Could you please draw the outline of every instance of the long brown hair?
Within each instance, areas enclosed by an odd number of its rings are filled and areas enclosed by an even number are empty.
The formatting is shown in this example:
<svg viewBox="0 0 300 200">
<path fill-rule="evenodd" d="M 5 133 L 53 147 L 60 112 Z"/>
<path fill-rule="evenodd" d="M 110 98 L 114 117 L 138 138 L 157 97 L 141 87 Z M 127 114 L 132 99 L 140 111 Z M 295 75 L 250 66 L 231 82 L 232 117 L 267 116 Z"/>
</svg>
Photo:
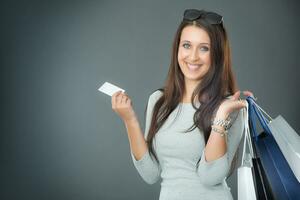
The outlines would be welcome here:
<svg viewBox="0 0 300 200">
<path fill-rule="evenodd" d="M 183 28 L 194 25 L 206 31 L 210 38 L 211 44 L 210 53 L 211 65 L 208 72 L 202 79 L 193 92 L 191 100 L 192 104 L 196 111 L 193 117 L 194 125 L 186 131 L 191 131 L 197 128 L 203 132 L 205 141 L 206 144 L 210 135 L 211 129 L 211 120 L 218 107 L 226 97 L 234 94 L 237 90 L 236 81 L 232 70 L 231 55 L 227 33 L 222 23 L 217 25 L 212 25 L 202 19 L 199 19 L 195 21 L 182 21 L 177 30 L 173 42 L 171 60 L 164 87 L 159 89 L 163 94 L 156 102 L 153 108 L 152 118 L 148 134 L 146 139 L 149 151 L 155 158 L 159 164 L 159 161 L 153 148 L 153 139 L 158 130 L 160 129 L 170 114 L 179 104 L 183 97 L 185 86 L 184 76 L 179 66 L 177 58 L 180 39 Z M 195 97 L 201 103 L 201 107 L 196 107 L 194 103 Z M 200 160 L 200 158 L 197 164 L 197 169 Z"/>
</svg>

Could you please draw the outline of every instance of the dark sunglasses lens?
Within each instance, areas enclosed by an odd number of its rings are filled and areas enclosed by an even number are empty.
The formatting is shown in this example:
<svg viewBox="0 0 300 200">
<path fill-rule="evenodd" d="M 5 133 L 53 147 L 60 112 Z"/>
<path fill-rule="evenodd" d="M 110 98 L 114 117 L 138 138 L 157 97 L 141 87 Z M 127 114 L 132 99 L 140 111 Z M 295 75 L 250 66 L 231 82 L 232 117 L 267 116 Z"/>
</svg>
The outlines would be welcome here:
<svg viewBox="0 0 300 200">
<path fill-rule="evenodd" d="M 205 18 L 206 18 L 207 21 L 212 24 L 220 24 L 222 22 L 223 18 L 222 16 L 215 13 L 207 13 Z"/>
<path fill-rule="evenodd" d="M 187 9 L 189 10 L 185 10 L 184 15 L 184 19 L 193 20 L 197 19 L 202 13 L 201 11 L 194 9 Z"/>
</svg>

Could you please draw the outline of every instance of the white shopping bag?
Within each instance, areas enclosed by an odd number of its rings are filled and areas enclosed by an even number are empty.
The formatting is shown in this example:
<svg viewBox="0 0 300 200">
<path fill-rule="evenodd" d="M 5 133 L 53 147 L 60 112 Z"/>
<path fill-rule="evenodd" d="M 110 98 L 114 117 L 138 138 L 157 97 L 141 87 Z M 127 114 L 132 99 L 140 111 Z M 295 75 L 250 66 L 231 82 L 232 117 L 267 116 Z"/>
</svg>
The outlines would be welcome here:
<svg viewBox="0 0 300 200">
<path fill-rule="evenodd" d="M 245 123 L 244 132 L 244 139 L 243 148 L 242 161 L 241 165 L 238 169 L 237 171 L 238 181 L 238 200 L 257 200 L 256 195 L 252 171 L 252 163 L 253 151 L 252 144 L 250 138 L 250 134 L 248 120 L 248 104 L 247 102 L 246 110 L 244 110 L 244 125 Z M 250 154 L 246 154 L 246 144 L 248 144 Z"/>
</svg>

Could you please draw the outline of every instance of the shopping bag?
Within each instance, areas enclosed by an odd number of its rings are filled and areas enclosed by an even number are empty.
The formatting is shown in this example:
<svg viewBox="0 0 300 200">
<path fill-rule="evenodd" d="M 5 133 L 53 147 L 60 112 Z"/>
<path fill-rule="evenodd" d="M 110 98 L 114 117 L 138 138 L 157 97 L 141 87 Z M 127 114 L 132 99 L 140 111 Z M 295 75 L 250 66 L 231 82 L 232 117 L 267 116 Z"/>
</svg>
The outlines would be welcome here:
<svg viewBox="0 0 300 200">
<path fill-rule="evenodd" d="M 291 169 L 299 182 L 300 182 L 300 137 L 297 133 L 288 123 L 281 115 L 278 116 L 274 119 L 259 106 L 256 103 L 256 105 L 261 112 L 264 113 L 268 121 L 268 125 L 272 134 L 276 141 L 281 151 L 288 163 Z"/>
<path fill-rule="evenodd" d="M 252 169 L 252 165 L 251 160 L 252 156 L 252 144 L 249 140 L 250 135 L 248 123 L 248 106 L 246 106 L 246 111 L 243 112 L 245 122 L 243 123 L 245 124 L 244 129 L 244 139 L 243 146 L 242 161 L 241 165 L 238 169 L 237 171 L 238 181 L 238 200 L 259 200 L 256 198 L 256 194 L 254 186 L 254 182 L 253 177 L 254 177 Z M 250 153 L 246 154 L 246 144 L 248 144 L 249 149 Z"/>
<path fill-rule="evenodd" d="M 276 199 L 284 200 L 285 199 L 300 199 L 300 185 L 282 152 L 281 151 L 274 137 L 273 138 L 274 134 L 278 134 L 279 129 L 276 131 L 274 131 L 275 127 L 271 128 L 265 117 L 262 113 L 260 107 L 256 103 L 252 97 L 247 97 L 246 99 L 249 105 L 249 124 L 251 128 L 251 134 L 254 139 L 254 148 L 256 149 L 261 161 L 264 170 L 275 198 Z M 256 120 L 257 118 L 260 125 L 261 125 L 264 130 L 259 136 L 256 129 Z"/>
<path fill-rule="evenodd" d="M 255 192 L 253 179 L 252 175 L 252 171 L 250 166 L 242 166 L 240 167 L 239 167 L 237 172 L 238 178 L 238 200 L 259 200 L 256 198 L 256 194 Z"/>
<path fill-rule="evenodd" d="M 271 187 L 261 163 L 261 161 L 259 157 L 255 156 L 256 153 L 254 153 L 254 157 L 252 158 L 252 162 L 253 166 L 252 169 L 254 176 L 254 183 L 255 187 L 256 195 L 259 200 L 271 200 L 275 199 L 274 196 L 274 194 Z M 253 152 L 255 152 L 255 148 L 253 148 Z"/>
<path fill-rule="evenodd" d="M 245 134 L 244 139 L 242 159 L 242 163 L 238 170 L 238 199 L 242 200 L 243 199 L 248 199 L 269 200 L 273 200 L 273 194 L 267 179 L 259 157 L 257 157 L 257 153 L 255 148 L 253 148 L 251 135 L 250 135 L 248 111 L 248 103 L 246 103 L 246 110 L 244 110 L 244 132 Z M 249 152 L 251 153 L 246 154 L 246 144 L 248 144 Z"/>
</svg>

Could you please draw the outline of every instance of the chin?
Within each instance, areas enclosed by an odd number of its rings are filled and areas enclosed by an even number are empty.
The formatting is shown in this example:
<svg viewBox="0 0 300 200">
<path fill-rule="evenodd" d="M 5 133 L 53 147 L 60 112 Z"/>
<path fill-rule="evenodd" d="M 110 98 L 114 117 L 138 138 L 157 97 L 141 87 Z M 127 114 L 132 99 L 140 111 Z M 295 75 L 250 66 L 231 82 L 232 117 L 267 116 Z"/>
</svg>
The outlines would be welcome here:
<svg viewBox="0 0 300 200">
<path fill-rule="evenodd" d="M 200 81 L 203 77 L 204 76 L 192 76 L 188 75 L 186 76 L 185 74 L 185 79 L 191 81 L 196 82 Z"/>
<path fill-rule="evenodd" d="M 201 73 L 195 74 L 197 73 L 191 74 L 189 71 L 185 73 L 184 76 L 188 79 L 193 81 L 197 81 L 201 80 L 204 76 L 206 74 Z"/>
</svg>

